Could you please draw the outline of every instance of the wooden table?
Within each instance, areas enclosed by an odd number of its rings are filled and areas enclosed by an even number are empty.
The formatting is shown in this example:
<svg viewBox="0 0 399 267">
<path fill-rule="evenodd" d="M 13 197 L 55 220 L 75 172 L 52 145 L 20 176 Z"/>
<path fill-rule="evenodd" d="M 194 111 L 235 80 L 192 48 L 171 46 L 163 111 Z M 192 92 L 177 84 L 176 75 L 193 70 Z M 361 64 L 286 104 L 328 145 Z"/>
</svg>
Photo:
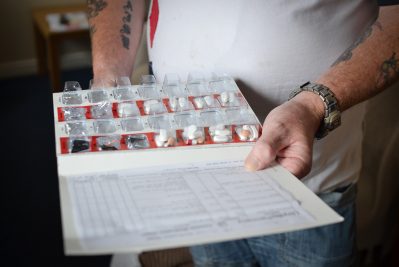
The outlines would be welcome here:
<svg viewBox="0 0 399 267">
<path fill-rule="evenodd" d="M 60 77 L 60 45 L 65 39 L 84 38 L 89 38 L 89 29 L 81 29 L 59 32 L 55 32 L 50 30 L 46 17 L 47 14 L 56 13 L 61 13 L 81 11 L 86 11 L 87 5 L 80 5 L 78 6 L 37 8 L 32 11 L 34 30 L 34 34 L 36 49 L 38 74 L 46 74 L 48 71 L 52 88 L 54 92 L 62 91 L 62 87 Z M 47 67 L 46 64 L 46 58 L 47 60 Z"/>
</svg>

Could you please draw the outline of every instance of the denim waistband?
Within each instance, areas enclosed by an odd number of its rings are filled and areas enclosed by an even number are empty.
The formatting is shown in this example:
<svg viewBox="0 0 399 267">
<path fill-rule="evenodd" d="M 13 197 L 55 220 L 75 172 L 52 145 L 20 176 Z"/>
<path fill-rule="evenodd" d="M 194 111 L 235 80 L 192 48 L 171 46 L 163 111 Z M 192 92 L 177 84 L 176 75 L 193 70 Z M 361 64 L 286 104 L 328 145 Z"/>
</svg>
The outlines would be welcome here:
<svg viewBox="0 0 399 267">
<path fill-rule="evenodd" d="M 336 189 L 335 190 L 331 192 L 323 193 L 318 194 L 318 195 L 324 202 L 333 207 L 347 205 L 345 204 L 352 203 L 356 198 L 357 188 L 357 184 L 355 183 L 351 183 L 353 184 Z"/>
</svg>

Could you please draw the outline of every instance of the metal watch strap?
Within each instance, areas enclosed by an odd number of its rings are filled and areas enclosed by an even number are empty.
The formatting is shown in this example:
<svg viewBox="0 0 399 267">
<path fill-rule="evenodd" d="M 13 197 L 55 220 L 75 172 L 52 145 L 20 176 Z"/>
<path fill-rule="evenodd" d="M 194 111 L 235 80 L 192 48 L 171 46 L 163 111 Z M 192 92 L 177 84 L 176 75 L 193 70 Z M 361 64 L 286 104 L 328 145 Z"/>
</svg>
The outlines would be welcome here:
<svg viewBox="0 0 399 267">
<path fill-rule="evenodd" d="M 331 131 L 337 128 L 341 123 L 341 118 L 340 111 L 338 105 L 337 100 L 334 95 L 329 88 L 323 85 L 309 82 L 305 83 L 298 88 L 291 92 L 289 96 L 289 100 L 296 96 L 298 94 L 303 91 L 309 91 L 314 93 L 318 95 L 324 103 L 325 107 L 325 113 L 324 118 L 316 134 L 316 138 L 320 139 L 327 135 Z"/>
</svg>

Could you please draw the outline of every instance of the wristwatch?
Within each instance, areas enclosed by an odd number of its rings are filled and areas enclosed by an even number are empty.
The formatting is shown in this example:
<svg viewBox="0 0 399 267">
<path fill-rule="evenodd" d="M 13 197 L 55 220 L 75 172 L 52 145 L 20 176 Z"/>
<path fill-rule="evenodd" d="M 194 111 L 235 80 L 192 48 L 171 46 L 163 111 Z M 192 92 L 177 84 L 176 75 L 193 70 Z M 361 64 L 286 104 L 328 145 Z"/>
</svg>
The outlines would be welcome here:
<svg viewBox="0 0 399 267">
<path fill-rule="evenodd" d="M 324 103 L 325 107 L 325 112 L 324 117 L 318 130 L 315 136 L 318 139 L 325 137 L 329 132 L 337 128 L 341 123 L 341 112 L 340 112 L 337 100 L 331 90 L 327 87 L 323 85 L 314 83 L 309 81 L 304 84 L 290 93 L 289 100 L 296 96 L 298 94 L 303 91 L 309 91 L 314 93 L 318 95 Z"/>
</svg>

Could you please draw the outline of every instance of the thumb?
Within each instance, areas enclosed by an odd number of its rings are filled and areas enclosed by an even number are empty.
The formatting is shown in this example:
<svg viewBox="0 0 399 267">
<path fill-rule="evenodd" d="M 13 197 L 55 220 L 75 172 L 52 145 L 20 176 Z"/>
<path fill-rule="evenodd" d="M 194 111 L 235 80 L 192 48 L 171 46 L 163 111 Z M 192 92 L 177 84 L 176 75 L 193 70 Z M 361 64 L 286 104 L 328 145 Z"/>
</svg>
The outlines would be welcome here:
<svg viewBox="0 0 399 267">
<path fill-rule="evenodd" d="M 264 131 L 262 135 L 258 140 L 252 150 L 247 157 L 245 161 L 245 165 L 246 169 L 250 171 L 254 171 L 261 170 L 267 168 L 270 164 L 274 162 L 276 158 L 278 150 L 282 145 L 282 140 L 280 136 L 277 132 L 271 132 L 267 133 Z"/>
</svg>

